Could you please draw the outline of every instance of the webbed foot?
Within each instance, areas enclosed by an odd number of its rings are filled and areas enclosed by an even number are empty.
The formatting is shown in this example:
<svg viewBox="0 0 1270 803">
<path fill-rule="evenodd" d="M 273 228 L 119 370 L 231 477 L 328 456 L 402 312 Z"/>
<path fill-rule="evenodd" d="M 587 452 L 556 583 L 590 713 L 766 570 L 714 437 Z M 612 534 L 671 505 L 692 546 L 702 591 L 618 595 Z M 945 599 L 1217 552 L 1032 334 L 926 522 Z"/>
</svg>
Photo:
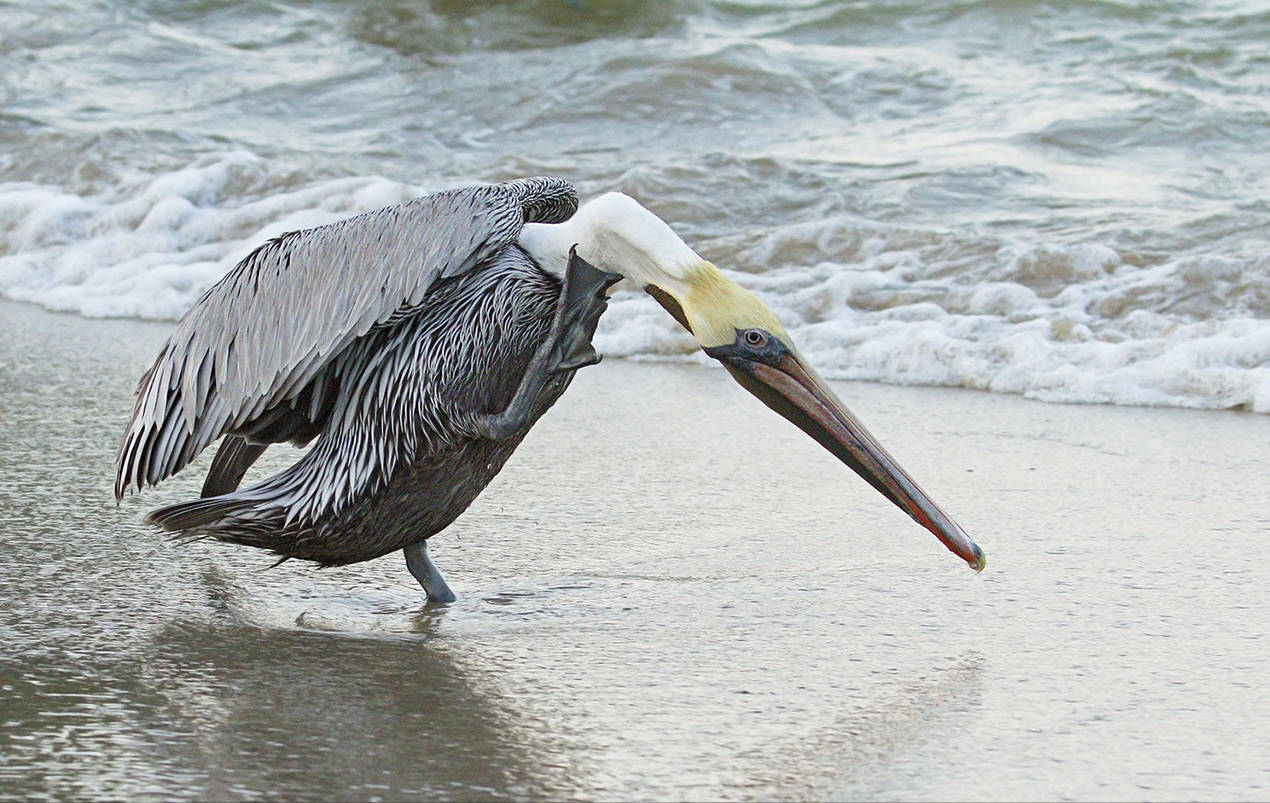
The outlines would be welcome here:
<svg viewBox="0 0 1270 803">
<path fill-rule="evenodd" d="M 511 402 L 503 412 L 488 416 L 477 422 L 477 433 L 485 437 L 501 440 L 521 431 L 545 412 L 559 395 L 561 384 L 569 382 L 572 373 L 580 368 L 598 363 L 601 358 L 590 342 L 598 325 L 598 320 L 607 307 L 607 289 L 623 278 L 620 274 L 607 273 L 596 268 L 576 255 L 576 246 L 571 249 L 568 267 L 547 337 L 536 351 Z"/>
<path fill-rule="evenodd" d="M 597 328 L 599 319 L 607 307 L 607 289 L 623 278 L 620 274 L 607 273 L 596 268 L 577 255 L 575 247 L 571 248 L 568 268 L 547 343 L 551 344 L 550 355 L 544 367 L 550 375 L 598 363 L 601 359 L 590 342 Z"/>
</svg>

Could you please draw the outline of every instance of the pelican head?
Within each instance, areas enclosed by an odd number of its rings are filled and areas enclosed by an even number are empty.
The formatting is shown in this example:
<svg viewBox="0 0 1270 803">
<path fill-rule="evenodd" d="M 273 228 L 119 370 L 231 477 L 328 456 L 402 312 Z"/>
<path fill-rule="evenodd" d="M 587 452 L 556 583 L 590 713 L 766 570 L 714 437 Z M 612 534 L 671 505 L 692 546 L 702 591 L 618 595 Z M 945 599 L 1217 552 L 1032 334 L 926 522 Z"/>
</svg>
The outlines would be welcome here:
<svg viewBox="0 0 1270 803">
<path fill-rule="evenodd" d="M 697 339 L 706 354 L 719 361 L 744 388 L 809 435 L 932 533 L 948 548 L 978 572 L 987 564 L 984 553 L 879 444 L 800 354 L 774 313 L 751 292 L 741 287 L 685 244 L 666 223 L 627 195 L 609 192 L 583 205 L 569 221 L 559 224 L 527 224 L 518 242 L 544 267 L 564 272 L 571 246 L 585 260 L 606 271 L 623 275 L 629 284 L 645 290 Z"/>
</svg>

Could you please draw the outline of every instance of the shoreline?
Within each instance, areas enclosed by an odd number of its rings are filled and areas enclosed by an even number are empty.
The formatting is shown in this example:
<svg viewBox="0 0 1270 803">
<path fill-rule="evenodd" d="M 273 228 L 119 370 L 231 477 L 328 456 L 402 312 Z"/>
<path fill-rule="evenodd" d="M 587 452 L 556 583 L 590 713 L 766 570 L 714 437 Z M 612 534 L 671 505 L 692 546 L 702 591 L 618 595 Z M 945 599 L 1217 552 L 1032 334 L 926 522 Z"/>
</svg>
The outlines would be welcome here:
<svg viewBox="0 0 1270 803">
<path fill-rule="evenodd" d="M 1112 409 L 1173 410 L 1184 412 L 1245 414 L 1255 416 L 1270 415 L 1270 410 L 1260 413 L 1247 404 L 1218 407 L 1141 403 L 1129 404 L 1106 401 L 1060 400 L 1040 398 L 1022 393 L 956 385 L 909 383 L 895 383 L 880 379 L 861 379 L 833 378 L 823 371 L 822 375 L 837 387 L 877 386 L 889 388 L 973 393 L 996 397 L 1006 397 L 1047 406 L 1106 408 Z M 8 308 L 28 311 L 23 315 L 41 315 L 78 321 L 90 325 L 96 323 L 121 326 L 133 325 L 162 333 L 154 347 L 154 354 L 176 323 L 176 319 L 150 319 L 116 316 L 89 316 L 73 311 L 51 310 L 36 302 L 10 299 L 0 296 L 0 318 Z M 610 363 L 620 362 L 636 365 L 669 366 L 679 368 L 705 368 L 709 370 L 723 370 L 710 360 L 685 359 L 683 355 L 640 354 L 616 356 L 601 352 L 602 358 Z"/>
</svg>

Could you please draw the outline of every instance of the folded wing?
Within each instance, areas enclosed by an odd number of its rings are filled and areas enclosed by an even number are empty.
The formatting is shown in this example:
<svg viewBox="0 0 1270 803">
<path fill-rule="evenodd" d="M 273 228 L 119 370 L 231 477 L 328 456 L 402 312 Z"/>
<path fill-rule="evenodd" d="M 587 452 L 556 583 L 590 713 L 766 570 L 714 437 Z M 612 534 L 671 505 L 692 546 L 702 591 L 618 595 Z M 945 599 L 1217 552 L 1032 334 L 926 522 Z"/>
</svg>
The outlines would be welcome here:
<svg viewBox="0 0 1270 803">
<path fill-rule="evenodd" d="M 115 495 L 152 485 L 175 474 L 223 434 L 276 418 L 280 411 L 312 418 L 330 406 L 334 385 L 315 381 L 335 356 L 376 327 L 389 326 L 411 317 L 437 282 L 467 273 L 515 241 L 525 222 L 562 222 L 577 210 L 574 187 L 559 179 L 533 178 L 500 184 L 444 192 L 321 227 L 287 234 L 262 245 L 227 274 L 186 313 L 139 386 L 136 405 L 117 457 Z"/>
</svg>

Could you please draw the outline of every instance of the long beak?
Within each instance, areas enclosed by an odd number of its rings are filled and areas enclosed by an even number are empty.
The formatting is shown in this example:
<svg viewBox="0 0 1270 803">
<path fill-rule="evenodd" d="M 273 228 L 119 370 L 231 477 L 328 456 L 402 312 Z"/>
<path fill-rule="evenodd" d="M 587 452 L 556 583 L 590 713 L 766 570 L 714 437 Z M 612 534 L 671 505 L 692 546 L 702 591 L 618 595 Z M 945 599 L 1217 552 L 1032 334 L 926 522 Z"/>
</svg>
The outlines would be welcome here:
<svg viewBox="0 0 1270 803">
<path fill-rule="evenodd" d="M 807 433 L 938 538 L 950 550 L 978 572 L 986 566 L 985 554 L 969 537 L 915 482 L 878 443 L 811 367 L 791 351 L 787 351 L 771 364 L 743 359 L 721 360 L 737 381 L 767 405 Z"/>
</svg>

